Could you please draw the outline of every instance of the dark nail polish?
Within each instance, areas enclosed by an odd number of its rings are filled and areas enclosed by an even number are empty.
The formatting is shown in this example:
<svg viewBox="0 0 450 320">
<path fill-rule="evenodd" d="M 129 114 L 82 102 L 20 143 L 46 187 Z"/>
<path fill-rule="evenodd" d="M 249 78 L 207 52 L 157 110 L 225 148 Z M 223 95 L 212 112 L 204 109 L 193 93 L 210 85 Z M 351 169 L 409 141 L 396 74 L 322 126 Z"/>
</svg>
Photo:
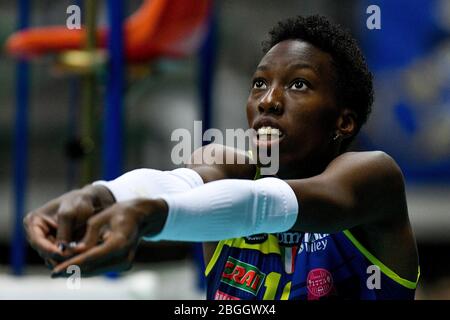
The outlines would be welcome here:
<svg viewBox="0 0 450 320">
<path fill-rule="evenodd" d="M 62 272 L 54 272 L 52 273 L 51 274 L 51 278 L 57 278 L 61 276 L 62 274 Z"/>
<path fill-rule="evenodd" d="M 59 243 L 58 247 L 63 253 L 66 249 L 66 244 L 62 243 Z"/>
<path fill-rule="evenodd" d="M 53 269 L 53 265 L 50 265 L 52 264 L 47 261 L 45 261 L 45 264 L 48 269 L 51 270 Z"/>
</svg>

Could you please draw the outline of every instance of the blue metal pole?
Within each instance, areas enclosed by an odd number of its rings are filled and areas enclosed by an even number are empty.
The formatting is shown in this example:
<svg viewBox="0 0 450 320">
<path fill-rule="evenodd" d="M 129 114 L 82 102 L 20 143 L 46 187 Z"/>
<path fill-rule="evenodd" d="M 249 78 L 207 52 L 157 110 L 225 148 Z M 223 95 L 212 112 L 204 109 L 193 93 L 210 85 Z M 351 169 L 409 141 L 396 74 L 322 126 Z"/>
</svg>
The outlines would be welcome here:
<svg viewBox="0 0 450 320">
<path fill-rule="evenodd" d="M 110 31 L 108 40 L 109 64 L 107 79 L 106 103 L 103 121 L 103 154 L 102 158 L 103 178 L 107 181 L 115 178 L 121 174 L 123 169 L 123 122 L 123 101 L 124 79 L 124 52 L 123 11 L 123 4 L 122 0 L 108 0 L 109 21 Z M 117 278 L 119 273 L 111 272 L 106 274 L 110 278 Z"/>
<path fill-rule="evenodd" d="M 214 79 L 214 73 L 216 49 L 216 28 L 217 30 L 214 4 L 212 3 L 210 15 L 208 18 L 207 34 L 199 52 L 199 59 L 202 63 L 199 63 L 199 79 L 200 93 L 202 112 L 203 130 L 205 131 L 212 127 L 212 98 Z"/>
<path fill-rule="evenodd" d="M 212 100 L 215 67 L 216 47 L 216 34 L 217 30 L 215 3 L 212 3 L 210 15 L 208 18 L 207 34 L 203 44 L 199 52 L 199 86 L 201 105 L 201 111 L 203 124 L 202 127 L 204 131 L 212 127 L 212 109 L 213 105 Z M 205 267 L 204 263 L 202 245 L 197 243 L 193 245 L 193 255 L 196 263 L 198 275 L 198 280 L 197 285 L 199 289 L 204 289 L 206 285 L 204 274 Z"/>
<path fill-rule="evenodd" d="M 27 148 L 28 140 L 28 119 L 29 89 L 29 68 L 28 63 L 23 60 L 19 60 L 16 71 L 16 111 L 14 141 L 14 199 L 15 213 L 14 226 L 11 245 L 10 259 L 12 267 L 13 274 L 20 276 L 23 272 L 25 260 L 25 245 L 23 227 L 22 221 L 25 213 L 25 204 L 27 169 L 27 156 L 28 152 Z M 20 0 L 18 8 L 19 13 L 18 18 L 18 30 L 27 28 L 29 23 L 30 11 L 29 0 Z"/>
<path fill-rule="evenodd" d="M 109 64 L 107 80 L 106 101 L 103 123 L 103 154 L 102 158 L 103 178 L 108 180 L 115 178 L 121 174 L 123 169 L 123 113 L 124 65 L 123 40 L 124 36 L 123 31 L 123 4 L 122 0 L 108 0 L 109 18 L 110 33 L 108 38 Z"/>
</svg>

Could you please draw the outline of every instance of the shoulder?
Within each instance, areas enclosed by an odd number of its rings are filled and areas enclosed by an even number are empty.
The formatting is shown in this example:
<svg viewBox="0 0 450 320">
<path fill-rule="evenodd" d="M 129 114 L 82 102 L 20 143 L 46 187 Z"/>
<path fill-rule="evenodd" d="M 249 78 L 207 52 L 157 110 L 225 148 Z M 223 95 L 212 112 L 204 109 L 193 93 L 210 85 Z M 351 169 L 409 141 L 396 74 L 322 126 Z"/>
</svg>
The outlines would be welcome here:
<svg viewBox="0 0 450 320">
<path fill-rule="evenodd" d="M 391 156 L 382 151 L 369 151 L 367 152 L 347 152 L 334 159 L 330 164 L 327 169 L 336 170 L 349 175 L 349 177 L 358 180 L 363 179 L 368 183 L 381 183 L 384 185 L 388 185 L 393 188 L 398 188 L 403 189 L 404 185 L 404 180 L 402 172 L 399 166 Z"/>
<path fill-rule="evenodd" d="M 359 197 L 368 203 L 364 210 L 371 211 L 375 219 L 368 223 L 353 227 L 352 232 L 365 247 L 380 260 L 384 262 L 401 276 L 412 281 L 417 280 L 417 251 L 413 233 L 409 218 L 404 179 L 401 169 L 394 159 L 385 152 L 375 151 L 373 152 L 351 152 L 342 155 L 342 159 L 355 164 L 356 170 L 367 171 L 360 175 L 368 181 L 363 183 L 366 187 L 359 193 Z"/>
<path fill-rule="evenodd" d="M 366 151 L 362 152 L 346 152 L 342 154 L 335 158 L 332 162 L 347 162 L 345 163 L 361 166 L 370 166 L 375 168 L 373 169 L 380 169 L 385 170 L 388 172 L 397 173 L 401 173 L 400 168 L 392 157 L 386 153 L 382 151 Z"/>
<path fill-rule="evenodd" d="M 335 181 L 339 181 L 339 186 L 343 188 L 353 195 L 355 210 L 360 212 L 365 211 L 377 221 L 391 221 L 400 217 L 405 217 L 407 213 L 404 178 L 400 168 L 393 158 L 386 153 L 381 151 L 371 151 L 369 152 L 348 152 L 341 155 L 332 161 L 324 172 L 325 176 L 333 177 Z"/>
</svg>

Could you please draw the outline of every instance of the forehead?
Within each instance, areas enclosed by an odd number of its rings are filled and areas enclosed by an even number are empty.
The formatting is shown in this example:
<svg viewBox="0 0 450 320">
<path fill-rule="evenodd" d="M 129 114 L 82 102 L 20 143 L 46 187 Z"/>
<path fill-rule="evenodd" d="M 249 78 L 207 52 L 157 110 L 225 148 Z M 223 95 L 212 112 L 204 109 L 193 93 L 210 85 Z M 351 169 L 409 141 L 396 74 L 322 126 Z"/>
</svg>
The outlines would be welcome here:
<svg viewBox="0 0 450 320">
<path fill-rule="evenodd" d="M 332 60 L 331 55 L 327 53 L 307 42 L 300 40 L 296 40 L 285 40 L 272 47 L 261 60 L 257 68 L 268 68 L 273 69 L 287 67 L 294 65 L 303 65 L 310 66 L 320 76 L 329 75 L 332 70 Z"/>
</svg>

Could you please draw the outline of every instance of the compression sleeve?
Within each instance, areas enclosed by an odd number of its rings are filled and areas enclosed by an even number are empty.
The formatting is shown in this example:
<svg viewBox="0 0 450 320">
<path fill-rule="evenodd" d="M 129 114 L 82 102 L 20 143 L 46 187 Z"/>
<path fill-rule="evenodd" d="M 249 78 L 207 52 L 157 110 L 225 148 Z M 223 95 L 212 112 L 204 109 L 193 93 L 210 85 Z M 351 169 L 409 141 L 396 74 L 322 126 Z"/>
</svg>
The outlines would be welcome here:
<svg viewBox="0 0 450 320">
<path fill-rule="evenodd" d="M 291 187 L 283 180 L 276 178 L 264 178 L 255 181 L 249 180 L 228 179 L 211 182 L 185 192 L 174 194 L 165 194 L 160 197 L 167 203 L 169 210 L 166 222 L 161 232 L 153 236 L 144 237 L 145 240 L 214 241 L 263 233 L 275 233 L 289 230 L 296 222 L 299 209 L 298 201 Z"/>
<path fill-rule="evenodd" d="M 163 171 L 152 169 L 137 169 L 126 173 L 112 181 L 97 181 L 92 184 L 97 185 L 103 185 L 109 189 L 117 202 L 135 199 L 140 197 L 147 198 L 157 198 L 163 194 L 169 194 L 183 192 L 187 191 L 199 186 L 203 185 L 202 179 L 196 171 L 186 168 L 180 168 L 170 171 Z"/>
</svg>

